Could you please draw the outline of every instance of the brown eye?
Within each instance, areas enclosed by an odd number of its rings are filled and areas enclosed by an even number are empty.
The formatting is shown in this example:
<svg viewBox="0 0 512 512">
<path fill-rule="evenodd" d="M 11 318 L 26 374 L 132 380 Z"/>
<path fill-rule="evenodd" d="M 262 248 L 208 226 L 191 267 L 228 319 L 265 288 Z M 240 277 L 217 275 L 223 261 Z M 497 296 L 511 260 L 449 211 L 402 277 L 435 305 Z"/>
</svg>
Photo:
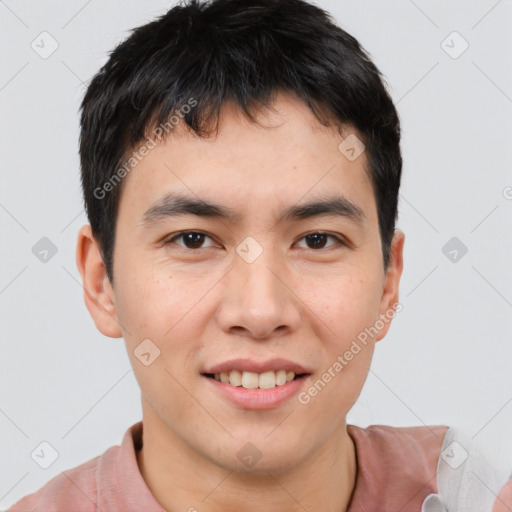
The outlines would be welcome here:
<svg viewBox="0 0 512 512">
<path fill-rule="evenodd" d="M 177 245 L 179 245 L 187 249 L 191 249 L 191 250 L 203 248 L 202 246 L 206 238 L 212 240 L 209 236 L 204 233 L 195 231 L 188 231 L 179 233 L 167 241 L 166 240 L 166 244 L 175 243 L 175 241 L 180 239 L 183 241 L 183 245 L 178 243 Z"/>
<path fill-rule="evenodd" d="M 329 238 L 336 240 L 339 244 L 343 245 L 343 242 L 336 236 L 321 232 L 316 232 L 303 236 L 302 239 L 306 240 L 307 248 L 314 249 L 322 249 L 326 248 L 326 243 Z"/>
</svg>

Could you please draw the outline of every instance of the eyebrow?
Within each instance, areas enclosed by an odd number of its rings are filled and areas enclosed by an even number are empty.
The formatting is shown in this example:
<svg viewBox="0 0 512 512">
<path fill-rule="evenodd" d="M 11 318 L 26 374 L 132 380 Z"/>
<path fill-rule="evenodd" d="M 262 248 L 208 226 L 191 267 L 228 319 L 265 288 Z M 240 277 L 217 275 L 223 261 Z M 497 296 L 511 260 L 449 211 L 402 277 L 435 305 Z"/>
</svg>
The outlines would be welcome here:
<svg viewBox="0 0 512 512">
<path fill-rule="evenodd" d="M 144 225 L 152 225 L 169 218 L 185 215 L 195 215 L 201 217 L 214 218 L 235 223 L 241 220 L 241 215 L 233 209 L 226 206 L 194 197 L 175 193 L 168 193 L 145 212 L 139 224 Z M 342 195 L 336 195 L 324 198 L 316 199 L 310 202 L 287 207 L 281 213 L 276 222 L 299 220 L 320 216 L 341 216 L 362 225 L 366 221 L 366 217 L 362 209 Z"/>
</svg>

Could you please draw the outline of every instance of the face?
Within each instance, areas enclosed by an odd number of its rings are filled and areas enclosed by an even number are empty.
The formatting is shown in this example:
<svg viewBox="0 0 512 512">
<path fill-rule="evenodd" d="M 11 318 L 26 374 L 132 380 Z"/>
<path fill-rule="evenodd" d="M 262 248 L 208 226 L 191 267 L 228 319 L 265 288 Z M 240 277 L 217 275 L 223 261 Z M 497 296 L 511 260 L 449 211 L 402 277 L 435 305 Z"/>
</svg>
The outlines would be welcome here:
<svg viewBox="0 0 512 512">
<path fill-rule="evenodd" d="M 165 436 L 165 443 L 185 446 L 195 455 L 224 468 L 243 472 L 280 471 L 303 462 L 329 444 L 345 427 L 345 417 L 359 395 L 367 375 L 375 343 L 385 335 L 397 301 L 402 262 L 403 233 L 396 231 L 389 270 L 384 272 L 375 198 L 366 170 L 366 153 L 351 161 L 337 148 L 345 136 L 358 133 L 347 127 L 345 134 L 320 126 L 307 106 L 292 96 L 280 94 L 273 105 L 277 112 L 258 116 L 264 127 L 250 122 L 232 106 L 226 103 L 217 135 L 204 141 L 179 127 L 141 161 L 124 182 L 116 228 L 113 287 L 109 283 L 89 228 L 84 226 L 79 237 L 78 262 L 87 290 L 86 301 L 98 328 L 107 336 L 123 336 L 142 395 L 144 420 Z M 176 201 L 177 196 L 213 205 L 192 211 L 187 201 Z M 253 468 L 243 459 L 246 453 L 262 458 Z"/>
</svg>

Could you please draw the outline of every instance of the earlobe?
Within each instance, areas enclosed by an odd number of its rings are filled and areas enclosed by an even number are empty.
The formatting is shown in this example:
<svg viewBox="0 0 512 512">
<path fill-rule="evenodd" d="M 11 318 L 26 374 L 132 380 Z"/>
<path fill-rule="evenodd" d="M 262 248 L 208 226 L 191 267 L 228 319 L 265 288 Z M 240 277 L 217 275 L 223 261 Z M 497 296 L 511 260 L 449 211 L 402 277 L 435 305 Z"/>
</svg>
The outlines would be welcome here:
<svg viewBox="0 0 512 512">
<path fill-rule="evenodd" d="M 399 303 L 399 286 L 403 268 L 403 248 L 405 240 L 405 234 L 399 230 L 395 230 L 390 249 L 390 258 L 388 267 L 385 278 L 385 282 L 381 299 L 380 315 L 383 320 L 384 326 L 375 338 L 376 342 L 385 337 L 390 327 L 392 318 L 395 316 L 395 312 Z M 398 310 L 402 309 L 398 306 Z"/>
<path fill-rule="evenodd" d="M 98 330 L 108 337 L 117 338 L 122 337 L 122 331 L 119 324 L 116 311 L 113 290 L 107 275 L 106 270 L 101 254 L 99 246 L 92 233 L 91 225 L 85 225 L 79 230 L 77 243 L 76 258 L 77 267 L 81 275 L 84 292 L 84 300 L 87 308 L 93 319 Z"/>
</svg>

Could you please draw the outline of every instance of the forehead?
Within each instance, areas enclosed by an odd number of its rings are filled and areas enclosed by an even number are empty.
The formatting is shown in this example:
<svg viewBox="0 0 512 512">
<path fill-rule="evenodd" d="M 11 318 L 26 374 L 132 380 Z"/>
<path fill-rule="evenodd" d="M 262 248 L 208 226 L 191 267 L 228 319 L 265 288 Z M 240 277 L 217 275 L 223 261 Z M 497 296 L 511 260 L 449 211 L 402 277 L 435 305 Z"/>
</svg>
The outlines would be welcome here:
<svg viewBox="0 0 512 512">
<path fill-rule="evenodd" d="M 348 136 L 361 138 L 355 129 L 347 125 L 340 134 L 338 128 L 322 126 L 306 104 L 290 95 L 279 94 L 272 105 L 273 111 L 261 111 L 257 116 L 258 123 L 251 122 L 234 104 L 227 103 L 223 106 L 217 132 L 209 138 L 201 138 L 178 124 L 166 139 L 151 150 L 124 180 L 119 216 L 127 211 L 140 217 L 170 193 L 176 192 L 224 205 L 233 212 L 238 221 L 257 212 L 261 215 L 270 210 L 277 213 L 291 205 L 309 202 L 316 197 L 334 196 L 336 192 L 361 209 L 370 222 L 376 214 L 372 185 L 367 172 L 367 158 L 364 152 L 353 160 L 339 146 Z"/>
</svg>

